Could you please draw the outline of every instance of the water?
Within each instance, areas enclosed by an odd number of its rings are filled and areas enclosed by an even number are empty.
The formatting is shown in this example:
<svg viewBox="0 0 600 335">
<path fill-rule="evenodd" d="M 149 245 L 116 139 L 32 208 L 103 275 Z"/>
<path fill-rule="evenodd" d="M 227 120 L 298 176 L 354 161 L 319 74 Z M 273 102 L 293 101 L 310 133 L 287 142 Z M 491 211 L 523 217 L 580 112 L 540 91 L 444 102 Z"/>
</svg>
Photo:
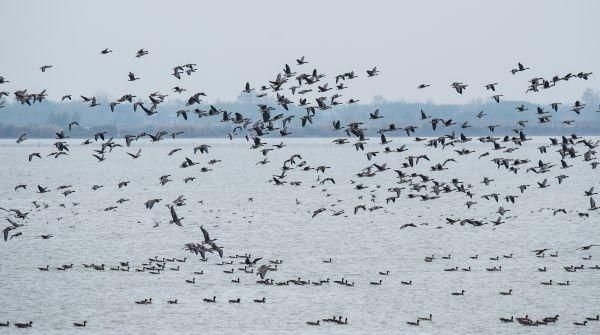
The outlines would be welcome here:
<svg viewBox="0 0 600 335">
<path fill-rule="evenodd" d="M 495 334 L 599 334 L 600 321 L 581 328 L 571 324 L 600 313 L 600 270 L 563 271 L 563 266 L 584 264 L 586 268 L 597 264 L 598 250 L 580 251 L 575 248 L 598 242 L 598 213 L 590 211 L 590 218 L 580 218 L 576 212 L 586 212 L 590 204 L 583 191 L 598 185 L 598 172 L 580 159 L 568 160 L 574 167 L 538 175 L 524 170 L 541 159 L 558 164 L 560 158 L 553 147 L 543 156 L 535 149 L 548 139 L 535 138 L 513 153 L 494 152 L 479 160 L 478 155 L 491 149 L 491 145 L 472 142 L 464 146 L 477 152 L 460 157 L 450 148 L 435 150 L 405 139 L 393 138 L 392 147 L 406 143 L 409 151 L 384 155 L 383 146 L 371 142 L 367 149 L 381 151 L 371 162 L 351 145 L 334 145 L 330 139 L 287 139 L 285 148 L 269 152 L 267 165 L 255 165 L 265 157 L 244 140 L 166 140 L 152 144 L 142 139 L 128 148 L 117 148 L 101 163 L 91 156 L 92 146 L 79 146 L 80 141 L 70 140 L 70 154 L 56 159 L 44 156 L 54 150 L 49 140 L 29 140 L 17 146 L 12 140 L 0 141 L 0 207 L 31 211 L 21 236 L 0 244 L 0 322 L 33 322 L 33 329 L 0 328 L 3 333 L 72 334 L 74 322 L 89 321 L 85 332 L 103 334 L 125 333 L 296 334 L 329 333 L 338 334 Z M 408 188 L 395 203 L 385 204 L 389 187 L 399 186 L 393 169 L 367 179 L 355 175 L 374 161 L 397 169 L 409 154 L 427 153 L 431 160 L 405 172 L 423 173 L 445 183 L 454 178 L 472 184 L 477 204 L 468 210 L 464 193 L 452 192 L 432 201 L 407 198 Z M 336 285 L 272 286 L 256 285 L 257 275 L 238 271 L 239 264 L 219 266 L 217 254 L 209 254 L 207 263 L 181 249 L 185 243 L 202 241 L 199 224 L 205 227 L 229 255 L 249 253 L 265 260 L 283 259 L 278 271 L 267 274 L 277 282 L 300 277 L 305 280 L 346 279 L 356 284 L 352 287 Z M 309 166 L 330 165 L 325 174 L 297 169 L 288 172 L 284 187 L 266 182 L 279 172 L 283 162 L 297 152 Z M 187 258 L 185 263 L 167 263 L 167 268 L 180 265 L 180 271 L 168 270 L 159 275 L 132 271 L 153 256 Z M 527 315 L 534 319 L 560 314 L 558 323 L 534 328 L 501 323 L 498 318 Z M 445 217 L 495 220 L 500 204 L 509 210 L 500 226 L 447 225 Z M 517 175 L 495 166 L 491 157 L 531 158 Z M 184 227 L 172 226 L 166 204 L 183 194 L 187 205 L 176 208 Z M 131 272 L 84 269 L 83 263 L 105 264 L 107 268 L 117 266 L 119 261 L 130 261 Z M 515 205 L 481 199 L 480 195 L 492 193 L 519 195 Z M 306 322 L 334 316 L 348 317 L 348 325 L 324 323 L 320 327 L 306 326 Z M 560 257 L 537 258 L 530 250 L 548 247 Z M 432 313 L 434 320 L 413 328 L 405 323 Z M 429 166 L 453 157 L 446 170 L 432 173 Z M 211 145 L 210 154 L 193 155 L 192 148 L 202 143 Z M 380 210 L 353 213 L 354 205 L 383 206 Z M 71 185 L 76 192 L 65 197 L 56 190 L 59 185 Z M 201 164 L 185 169 L 177 167 L 187 156 Z M 551 279 L 555 282 L 571 281 L 569 286 L 544 286 L 539 283 Z M 151 210 L 145 209 L 144 202 L 153 198 L 164 199 Z M 123 152 L 136 151 L 142 147 L 141 158 L 133 160 Z M 337 183 L 319 185 L 316 178 L 333 177 Z M 535 183 L 547 177 L 551 186 L 540 190 Z M 28 153 L 40 152 L 44 158 L 27 162 Z M 173 181 L 161 187 L 158 177 L 168 174 Z M 554 177 L 562 172 L 570 176 L 560 186 Z M 35 194 L 37 184 L 51 188 L 50 193 Z M 472 267 L 472 272 L 447 272 L 443 269 Z M 35 209 L 32 200 L 48 203 L 48 209 Z M 56 266 L 73 263 L 74 269 L 58 272 Z M 481 183 L 483 175 L 495 179 L 488 187 Z M 312 211 L 322 207 L 329 209 L 312 219 Z M 145 298 L 153 298 L 152 305 L 133 304 Z M 516 187 L 521 184 L 532 185 L 522 195 Z M 553 215 L 552 208 L 565 208 L 568 213 Z M 28 184 L 27 190 L 13 191 L 18 183 Z M 502 272 L 489 272 L 484 269 L 502 265 Z M 436 254 L 435 262 L 426 263 L 423 257 Z M 240 297 L 242 304 L 227 304 L 227 300 Z M 251 300 L 264 297 L 268 303 L 258 305 Z M 127 187 L 117 188 L 118 181 L 131 181 Z M 360 191 L 353 189 L 359 182 L 369 187 Z M 399 229 L 405 223 L 415 223 L 416 228 Z M 501 296 L 498 292 L 513 289 L 512 296 Z M 42 234 L 54 234 L 48 241 L 37 237 Z M 183 148 L 172 156 L 166 154 L 175 147 Z M 203 165 L 214 169 L 205 173 L 198 172 Z M 36 269 L 48 264 L 52 270 L 43 272 Z M 332 216 L 335 210 L 345 210 L 346 215 Z M 217 296 L 215 305 L 202 301 Z M 182 178 L 196 176 L 195 180 L 186 184 Z M 179 299 L 176 305 L 166 304 L 167 299 Z M 545 265 L 549 270 L 543 274 L 536 269 Z M 90 190 L 94 184 L 105 186 L 97 191 Z M 103 211 L 108 206 L 119 206 L 115 211 Z M 465 289 L 464 297 L 450 294 Z M 383 279 L 381 287 L 368 284 Z M 289 185 L 290 181 L 302 181 L 300 186 Z M 184 283 L 195 276 L 196 284 Z M 210 159 L 223 161 L 209 166 Z M 222 273 L 234 267 L 235 274 Z M 400 285 L 412 279 L 413 286 Z M 389 277 L 377 274 L 389 270 Z M 239 276 L 241 284 L 230 282 Z M 120 198 L 131 200 L 117 205 Z M 451 253 L 450 261 L 440 258 Z M 332 264 L 321 262 L 332 257 Z M 581 260 L 590 254 L 593 260 Z M 204 275 L 192 274 L 203 269 Z M 488 260 L 499 255 L 499 261 Z"/>
</svg>

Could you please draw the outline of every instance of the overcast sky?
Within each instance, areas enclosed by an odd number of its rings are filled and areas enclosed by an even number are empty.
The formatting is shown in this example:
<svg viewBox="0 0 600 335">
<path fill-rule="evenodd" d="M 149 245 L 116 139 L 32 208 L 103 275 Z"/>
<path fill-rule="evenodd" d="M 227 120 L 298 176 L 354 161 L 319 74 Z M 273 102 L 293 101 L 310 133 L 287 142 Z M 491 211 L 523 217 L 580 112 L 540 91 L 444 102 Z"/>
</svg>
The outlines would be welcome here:
<svg viewBox="0 0 600 335">
<path fill-rule="evenodd" d="M 168 92 L 175 85 L 183 86 L 190 92 L 205 91 L 210 100 L 235 100 L 247 80 L 257 87 L 273 77 L 287 64 L 294 65 L 295 59 L 305 55 L 310 62 L 297 71 L 310 71 L 314 67 L 330 75 L 355 69 L 363 77 L 366 69 L 376 65 L 382 73 L 378 78 L 356 80 L 352 89 L 343 94 L 368 102 L 376 95 L 382 95 L 386 100 L 429 101 L 440 103 L 461 103 L 492 96 L 481 87 L 487 82 L 499 82 L 498 91 L 507 99 L 522 99 L 535 102 L 575 101 L 587 87 L 600 89 L 600 19 L 600 1 L 462 1 L 350 1 L 346 0 L 256 1 L 129 1 L 113 0 L 91 1 L 19 1 L 2 1 L 0 16 L 1 46 L 0 59 L 0 75 L 11 82 L 0 86 L 0 90 L 28 89 L 35 92 L 47 87 L 50 98 L 55 99 L 63 94 L 120 96 L 126 93 L 134 93 L 140 96 L 152 91 Z M 528 79 L 581 71 L 595 72 L 589 80 L 573 79 L 545 92 L 525 95 Z M 192 62 L 198 65 L 198 72 L 179 81 L 170 75 L 173 66 Z M 452 81 L 461 81 L 470 85 L 462 97 L 449 88 Z M 519 61 L 533 69 L 513 76 L 509 71 Z M 139 59 L 133 56 L 140 47 L 149 50 L 150 54 Z M 142 79 L 132 83 L 127 81 L 128 71 L 132 71 Z M 98 53 L 104 47 L 115 51 L 104 57 Z M 42 74 L 39 67 L 47 64 L 55 67 Z M 421 82 L 433 85 L 423 90 L 415 89 Z"/>
</svg>

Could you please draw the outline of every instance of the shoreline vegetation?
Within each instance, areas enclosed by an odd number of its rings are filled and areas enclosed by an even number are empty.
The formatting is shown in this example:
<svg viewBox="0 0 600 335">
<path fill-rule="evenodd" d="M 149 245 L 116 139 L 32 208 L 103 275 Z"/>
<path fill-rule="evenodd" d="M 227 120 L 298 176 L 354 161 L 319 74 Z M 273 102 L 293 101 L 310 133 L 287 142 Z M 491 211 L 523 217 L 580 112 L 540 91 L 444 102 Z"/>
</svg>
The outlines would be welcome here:
<svg viewBox="0 0 600 335">
<path fill-rule="evenodd" d="M 331 110 L 318 112 L 319 116 L 310 127 L 302 127 L 297 121 L 289 125 L 290 137 L 345 137 L 344 131 L 333 131 L 332 121 L 340 120 L 344 125 L 352 120 L 368 122 L 367 136 L 375 136 L 379 130 L 393 123 L 398 126 L 414 124 L 419 127 L 412 136 L 441 136 L 443 131 L 433 131 L 430 125 L 420 119 L 420 109 L 435 117 L 451 118 L 457 121 L 457 125 L 444 129 L 444 133 L 455 131 L 467 135 L 490 135 L 486 118 L 480 120 L 472 117 L 481 111 L 493 116 L 495 121 L 503 125 L 494 132 L 498 136 L 513 133 L 513 129 L 523 128 L 515 123 L 520 120 L 528 120 L 526 130 L 529 135 L 556 135 L 576 133 L 582 135 L 600 135 L 600 93 L 588 88 L 580 99 L 588 106 L 578 115 L 569 110 L 570 102 L 564 102 L 557 112 L 552 111 L 552 121 L 541 124 L 537 122 L 536 109 L 551 110 L 549 106 L 522 101 L 480 102 L 458 105 L 441 105 L 429 103 L 388 102 L 380 97 L 368 104 L 357 104 L 341 106 Z M 65 102 L 45 101 L 30 106 L 8 101 L 0 111 L 0 138 L 16 138 L 26 132 L 28 138 L 54 138 L 57 131 L 64 130 L 72 138 L 87 138 L 100 131 L 106 131 L 109 137 L 121 137 L 127 134 L 151 133 L 160 131 L 183 132 L 178 138 L 224 138 L 233 130 L 230 124 L 221 122 L 219 117 L 197 117 L 192 111 L 186 120 L 176 115 L 182 105 L 181 101 L 173 100 L 161 104 L 158 113 L 149 117 L 140 111 L 134 112 L 131 105 L 119 105 L 112 113 L 108 107 L 108 100 L 100 100 L 101 106 L 91 111 L 83 101 Z M 273 103 L 267 99 L 249 99 L 248 101 L 218 102 L 213 104 L 220 109 L 247 114 L 256 111 L 258 103 Z M 300 118 L 306 110 L 291 105 L 287 114 Z M 369 121 L 369 114 L 379 108 L 386 118 Z M 69 133 L 68 124 L 74 121 L 86 126 L 74 127 Z M 459 121 L 470 119 L 468 128 L 461 128 Z M 203 110 L 209 109 L 211 104 L 201 104 L 193 107 Z M 515 112 L 515 108 L 522 105 L 528 109 L 524 112 Z M 279 137 L 279 131 L 275 130 L 265 137 Z M 390 136 L 406 136 L 405 131 L 398 131 Z M 261 119 L 257 111 L 251 122 Z M 577 119 L 568 126 L 562 121 Z"/>
</svg>

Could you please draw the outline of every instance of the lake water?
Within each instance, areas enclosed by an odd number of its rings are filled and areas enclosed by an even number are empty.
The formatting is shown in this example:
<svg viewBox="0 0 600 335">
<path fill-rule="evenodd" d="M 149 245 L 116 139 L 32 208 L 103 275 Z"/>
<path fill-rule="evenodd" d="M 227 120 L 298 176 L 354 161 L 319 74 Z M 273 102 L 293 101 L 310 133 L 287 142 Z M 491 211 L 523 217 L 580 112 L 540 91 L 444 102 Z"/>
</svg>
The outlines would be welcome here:
<svg viewBox="0 0 600 335">
<path fill-rule="evenodd" d="M 526 167 L 537 165 L 538 159 L 561 165 L 554 146 L 544 156 L 535 148 L 550 141 L 536 137 L 511 154 L 491 150 L 491 145 L 475 141 L 461 146 L 477 152 L 460 157 L 450 148 L 429 148 L 405 138 L 392 138 L 391 147 L 407 144 L 407 152 L 385 154 L 374 137 L 366 150 L 381 151 L 371 162 L 350 144 L 338 146 L 329 139 L 286 139 L 284 148 L 268 152 L 269 163 L 256 165 L 264 156 L 243 139 L 228 140 L 206 139 L 167 140 L 152 144 L 143 138 L 128 148 L 117 148 L 101 163 L 90 155 L 99 145 L 80 146 L 80 140 L 70 140 L 70 154 L 56 159 L 45 155 L 53 151 L 51 140 L 28 140 L 18 145 L 12 140 L 0 140 L 0 207 L 30 211 L 20 236 L 0 244 L 0 322 L 11 320 L 11 328 L 0 328 L 1 333 L 68 334 L 77 331 L 101 334 L 320 334 L 600 334 L 600 322 L 589 322 L 585 328 L 572 323 L 600 313 L 600 271 L 588 268 L 600 263 L 599 246 L 584 252 L 575 248 L 600 242 L 598 212 L 589 211 L 589 218 L 578 217 L 577 212 L 588 212 L 589 198 L 583 192 L 598 184 L 600 169 L 594 169 L 580 157 L 567 161 L 575 166 L 563 171 L 556 167 L 546 174 L 525 173 Z M 335 284 L 270 286 L 256 284 L 257 275 L 239 271 L 241 264 L 219 266 L 218 254 L 209 254 L 206 262 L 182 249 L 185 243 L 202 241 L 202 224 L 228 255 L 247 254 L 267 260 L 284 260 L 268 277 L 280 282 L 300 278 L 313 281 L 346 279 L 356 285 L 352 287 Z M 454 178 L 472 186 L 474 206 L 467 210 L 465 193 L 452 192 L 430 201 L 408 198 L 408 184 L 399 185 L 394 170 L 384 171 L 371 178 L 360 178 L 355 175 L 375 161 L 398 169 L 407 156 L 425 153 L 431 158 L 404 172 L 422 173 L 445 183 Z M 267 180 L 281 172 L 282 162 L 297 153 L 312 167 L 330 165 L 324 174 L 298 168 L 288 171 L 285 186 L 275 186 Z M 186 262 L 167 262 L 167 270 L 158 275 L 133 271 L 152 257 L 185 258 Z M 509 209 L 499 226 L 448 225 L 445 218 L 496 220 L 499 205 Z M 499 322 L 499 317 L 522 317 L 527 314 L 534 320 L 559 314 L 556 324 L 534 327 Z M 491 157 L 530 158 L 517 174 L 496 167 Z M 184 226 L 171 225 L 167 205 L 181 194 L 186 198 L 186 205 L 176 208 Z M 349 319 L 346 325 L 323 323 L 319 328 L 305 323 L 336 315 Z M 386 189 L 397 186 L 406 187 L 397 202 L 386 204 L 385 199 L 393 194 Z M 448 170 L 431 172 L 431 165 L 455 157 Z M 434 319 L 416 328 L 405 323 L 431 314 Z M 203 143 L 211 145 L 209 154 L 193 154 L 193 147 Z M 186 156 L 201 164 L 186 169 L 178 167 Z M 82 267 L 83 263 L 106 264 L 106 272 Z M 131 272 L 107 270 L 129 260 Z M 353 212 L 359 204 L 384 207 L 378 210 Z M 31 330 L 16 329 L 12 323 L 34 321 Z M 68 184 L 76 192 L 64 197 L 56 188 Z M 500 193 L 500 203 L 480 198 L 482 194 Z M 162 199 L 152 210 L 145 209 L 144 202 L 157 197 Z M 318 176 L 335 178 L 335 184 L 319 185 Z M 562 267 L 584 264 L 585 269 L 567 273 Z M 514 206 L 501 199 L 508 194 L 519 195 Z M 544 258 L 537 258 L 531 250 L 549 247 Z M 50 193 L 36 194 L 36 185 L 49 186 Z M 172 181 L 162 187 L 158 177 L 169 174 Z M 85 329 L 74 329 L 72 322 L 89 321 Z M 43 158 L 27 162 L 30 152 L 40 152 Z M 554 177 L 562 173 L 570 176 L 560 186 Z M 0 210 L 4 228 L 12 214 Z M 536 184 L 547 177 L 550 186 L 541 190 Z M 61 264 L 75 264 L 69 271 L 55 270 Z M 134 301 L 152 298 L 152 305 L 137 305 Z M 539 284 L 548 281 L 571 283 L 567 286 Z M 133 159 L 124 152 L 136 153 L 141 148 L 141 158 Z M 313 211 L 322 207 L 328 210 L 311 219 Z M 567 214 L 552 215 L 555 208 L 566 208 Z M 481 183 L 484 175 L 495 180 L 488 186 Z M 456 266 L 473 271 L 443 271 Z M 523 195 L 516 186 L 531 184 Z M 13 190 L 20 183 L 29 185 L 26 190 Z M 227 300 L 240 297 L 241 304 L 229 304 Z M 203 299 L 215 296 L 217 303 L 205 303 Z M 500 296 L 499 291 L 514 290 L 510 296 Z M 265 139 L 268 148 L 280 140 Z M 118 189 L 119 181 L 130 181 L 128 186 Z M 434 262 L 424 262 L 424 257 L 434 254 Z M 485 271 L 493 266 L 502 266 L 502 271 Z M 35 209 L 34 200 L 49 206 Z M 451 296 L 451 292 L 467 291 L 464 296 Z M 406 223 L 414 223 L 417 227 L 400 229 Z M 204 165 L 214 170 L 204 173 L 199 171 Z M 53 234 L 51 239 L 40 239 L 41 234 Z M 264 305 L 252 302 L 265 296 Z M 166 304 L 168 299 L 178 299 L 178 304 Z M 90 189 L 95 184 L 105 186 L 96 191 Z M 50 264 L 50 272 L 37 270 Z M 169 157 L 170 149 L 183 148 Z M 355 190 L 360 182 L 369 188 Z M 368 284 L 382 279 L 382 286 Z M 114 211 L 103 211 L 110 206 L 118 206 Z M 209 166 L 211 158 L 222 161 Z M 185 184 L 184 177 L 197 177 Z M 487 150 L 492 155 L 478 159 Z M 121 204 L 115 202 L 121 198 L 130 200 Z M 331 215 L 342 209 L 346 215 Z M 195 285 L 184 282 L 195 277 Z M 300 187 L 289 184 L 301 180 Z M 233 275 L 222 272 L 234 268 Z M 547 272 L 536 271 L 545 265 Z M 558 250 L 558 257 L 548 256 Z M 168 270 L 179 265 L 179 271 Z"/>
</svg>

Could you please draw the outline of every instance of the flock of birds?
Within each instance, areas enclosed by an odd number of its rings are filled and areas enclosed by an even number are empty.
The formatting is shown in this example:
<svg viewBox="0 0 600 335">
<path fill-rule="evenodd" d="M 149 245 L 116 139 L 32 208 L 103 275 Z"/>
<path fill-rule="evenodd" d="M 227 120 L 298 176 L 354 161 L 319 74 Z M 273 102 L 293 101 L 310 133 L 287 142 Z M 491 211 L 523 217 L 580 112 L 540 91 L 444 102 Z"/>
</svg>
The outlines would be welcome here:
<svg viewBox="0 0 600 335">
<path fill-rule="evenodd" d="M 511 207 L 517 205 L 532 188 L 557 188 L 570 177 L 565 172 L 574 166 L 574 160 L 582 160 L 593 169 L 597 168 L 596 150 L 600 141 L 574 134 L 549 139 L 548 143 L 537 148 L 548 159 L 532 161 L 526 155 L 515 157 L 521 147 L 531 140 L 526 134 L 527 124 L 533 121 L 543 125 L 560 113 L 573 113 L 574 118 L 589 107 L 577 100 L 565 109 L 557 102 L 547 107 L 539 106 L 526 117 L 528 109 L 523 105 L 514 107 L 515 113 L 523 113 L 523 118 L 514 125 L 514 135 L 496 136 L 494 131 L 501 125 L 490 122 L 488 135 L 475 138 L 465 134 L 470 127 L 469 120 L 454 120 L 432 115 L 423 110 L 417 111 L 422 123 L 401 125 L 392 124 L 377 130 L 377 140 L 369 139 L 367 124 L 356 120 L 335 120 L 331 127 L 335 145 L 352 145 L 366 160 L 366 166 L 348 181 L 357 192 L 357 203 L 341 210 L 342 200 L 328 200 L 335 198 L 325 187 L 341 182 L 328 175 L 331 166 L 313 165 L 303 159 L 302 153 L 295 153 L 281 163 L 280 169 L 267 181 L 275 187 L 303 187 L 298 173 L 315 171 L 317 176 L 310 188 L 320 188 L 329 204 L 307 211 L 312 219 L 328 213 L 334 216 L 346 216 L 381 210 L 400 201 L 435 201 L 450 193 L 464 196 L 464 217 L 446 217 L 446 225 L 496 226 L 506 224 Z M 229 112 L 214 105 L 203 106 L 204 92 L 188 93 L 176 116 L 186 121 L 212 117 L 232 126 L 227 138 L 243 137 L 261 159 L 256 166 L 269 166 L 269 153 L 287 147 L 284 142 L 269 144 L 264 140 L 268 137 L 285 137 L 292 134 L 293 122 L 300 127 L 310 127 L 314 119 L 336 106 L 359 103 L 359 99 L 343 97 L 342 92 L 357 78 L 371 79 L 381 74 L 377 66 L 362 72 L 348 71 L 330 77 L 316 69 L 304 71 L 309 63 L 304 56 L 296 60 L 295 68 L 287 65 L 267 83 L 255 88 L 249 81 L 242 86 L 242 92 L 265 101 L 259 104 L 255 115 Z M 333 284 L 352 287 L 356 284 L 346 278 L 307 280 L 300 277 L 276 281 L 269 276 L 280 268 L 284 260 L 265 260 L 249 255 L 225 255 L 224 247 L 217 244 L 204 227 L 200 226 L 203 237 L 199 242 L 184 243 L 183 248 L 206 263 L 208 254 L 231 258 L 215 265 L 232 267 L 235 259 L 242 259 L 239 267 L 222 271 L 233 276 L 230 282 L 240 283 L 239 273 L 255 277 L 258 285 L 275 286 L 302 285 L 319 286 Z M 506 170 L 511 175 L 532 174 L 536 181 L 520 185 L 511 192 L 477 194 L 473 185 L 455 178 L 446 181 L 436 177 L 436 173 L 459 165 L 461 158 L 476 153 L 467 146 L 471 141 L 478 141 L 489 148 L 484 152 L 477 153 L 479 159 L 486 159 L 499 170 Z M 3 241 L 13 243 L 24 237 L 31 213 L 49 208 L 45 193 L 58 193 L 62 199 L 71 199 L 78 190 L 70 184 L 55 186 L 17 184 L 14 192 L 23 192 L 33 187 L 39 198 L 19 208 L 0 208 L 9 224 L 3 230 Z M 126 134 L 121 142 L 106 131 L 100 131 L 82 142 L 81 146 L 94 146 L 90 154 L 99 164 L 110 159 L 139 159 L 143 154 L 142 149 L 128 150 L 138 141 L 145 139 L 155 143 L 184 134 L 163 130 L 153 133 Z M 95 96 L 79 95 L 90 108 L 106 108 L 107 112 L 114 112 L 118 106 L 130 105 L 132 112 L 142 111 L 149 117 L 158 113 L 168 94 L 155 91 L 143 99 L 129 92 L 106 104 Z M 187 258 L 155 257 L 137 265 L 127 260 L 108 267 L 103 264 L 83 264 L 81 268 L 99 271 L 141 272 L 158 275 L 167 271 L 179 271 L 190 263 Z M 32 163 L 45 157 L 68 159 L 71 144 L 69 133 L 80 124 L 75 119 L 57 132 L 50 153 L 30 152 L 23 158 Z M 184 194 L 171 201 L 160 198 L 151 198 L 138 205 L 152 211 L 159 202 L 169 210 L 164 215 L 172 225 L 183 226 L 192 220 L 177 214 L 187 204 Z M 578 72 L 544 78 L 536 77 L 528 81 L 527 92 L 538 92 L 575 79 L 588 80 L 592 72 Z M 580 192 L 588 204 L 574 208 L 549 208 L 554 215 L 573 215 L 585 220 L 599 208 L 594 201 L 595 187 Z M 182 155 L 179 169 L 188 169 L 201 164 L 194 156 L 208 154 L 213 148 L 207 144 L 199 144 L 190 152 L 183 152 L 183 148 L 173 148 L 167 156 Z M 469 210 L 478 204 L 479 199 L 500 204 L 496 220 L 468 216 Z M 557 323 L 559 315 L 533 319 L 527 316 L 498 318 L 503 323 L 515 322 L 524 326 L 537 326 Z M 21 88 L 12 93 L 17 104 L 28 105 L 43 103 L 47 96 L 46 89 L 37 94 Z M 179 81 L 197 72 L 197 64 L 174 65 L 171 75 Z M 404 134 L 425 147 L 421 150 L 403 145 L 393 148 L 391 135 Z M 387 188 L 359 181 L 388 173 L 394 176 L 394 183 Z M 443 150 L 450 147 L 456 155 L 441 162 L 432 162 L 425 150 Z M 319 326 L 325 323 L 344 325 L 349 324 L 348 317 L 333 316 L 305 323 L 311 326 Z M 401 165 L 392 167 L 375 161 L 382 154 L 403 154 Z M 496 103 L 501 102 L 500 84 L 492 82 L 482 86 Z M 432 138 L 418 137 L 418 131 L 426 127 L 446 133 Z M 119 198 L 113 205 L 97 209 L 104 212 L 118 211 L 130 198 Z M 558 253 L 549 248 L 534 250 L 534 257 L 558 257 Z M 222 161 L 213 159 L 194 172 L 209 173 Z M 566 272 L 596 269 L 600 266 L 569 265 L 562 268 Z M 433 321 L 431 314 L 405 323 L 417 327 Z M 458 94 L 462 94 L 472 86 L 458 81 L 449 85 Z M 162 187 L 174 181 L 171 172 L 156 178 Z M 599 320 L 597 316 L 574 321 L 573 325 L 584 326 Z M 369 121 L 386 118 L 382 110 L 369 111 Z M 519 62 L 510 72 L 517 76 L 530 69 Z M 204 271 L 194 269 L 192 278 L 184 281 L 193 286 Z M 442 269 L 446 272 L 470 272 L 471 268 L 454 266 Z M 74 264 L 64 264 L 53 268 L 57 271 L 74 271 Z M 176 85 L 172 91 L 179 96 L 189 91 L 181 85 Z M 144 80 L 132 71 L 125 76 L 129 81 Z M 118 189 L 127 188 L 131 181 L 122 180 L 115 183 Z M 568 286 L 571 282 L 555 282 L 551 280 L 539 284 Z M 424 164 L 430 165 L 428 174 L 414 172 Z M 81 203 L 74 200 L 58 206 L 75 208 Z M 135 301 L 139 305 L 149 305 L 156 301 L 151 298 Z M 135 53 L 136 58 L 147 57 L 149 50 L 141 49 Z M 305 110 L 300 116 L 289 111 L 292 105 Z M 481 182 L 486 188 L 495 180 L 486 175 Z M 448 293 L 457 298 L 470 294 L 463 290 Z M 423 260 L 429 263 L 437 262 L 439 258 L 432 254 Z M 216 303 L 221 300 L 215 296 L 202 299 L 207 303 Z M 55 70 L 51 64 L 40 67 L 42 73 Z M 199 176 L 191 175 L 183 179 L 184 183 L 194 182 Z M 495 261 L 512 259 L 513 254 L 489 259 Z M 19 144 L 29 140 L 24 132 L 15 142 Z M 502 265 L 485 268 L 489 272 L 502 271 Z M 13 324 L 19 328 L 33 327 L 31 322 Z M 419 228 L 413 223 L 405 223 L 399 229 Z M 253 303 L 269 303 L 265 297 L 253 299 Z M 375 287 L 384 284 L 383 278 L 369 283 Z M 104 48 L 99 54 L 106 57 L 114 51 Z M 579 249 L 590 251 L 597 244 L 588 244 Z M 415 87 L 420 90 L 427 89 L 431 84 L 423 83 Z M 498 292 L 504 296 L 513 295 L 513 289 Z M 474 118 L 483 119 L 488 115 L 482 110 Z M 76 327 L 86 327 L 87 321 L 72 323 Z M 90 189 L 97 191 L 107 186 L 95 184 Z M 242 303 L 238 297 L 225 300 L 231 303 Z M 73 94 L 62 95 L 62 100 L 73 100 Z M 52 239 L 54 234 L 43 234 L 40 239 Z M 380 271 L 380 278 L 391 275 L 389 271 Z M 11 82 L 0 75 L 0 85 Z M 413 285 L 413 280 L 402 280 L 402 285 Z M 49 264 L 38 271 L 53 271 Z M 169 299 L 167 304 L 177 304 L 179 299 Z M 11 95 L 8 91 L 2 91 L 0 97 Z M 301 206 L 303 201 L 296 199 L 296 205 Z M 446 260 L 453 259 L 448 255 L 440 258 Z M 576 120 L 564 120 L 569 125 Z M 332 263 L 331 257 L 322 263 Z M 545 266 L 537 271 L 547 272 Z M 10 326 L 8 321 L 0 326 Z M 479 255 L 470 258 L 477 261 Z"/>
</svg>

